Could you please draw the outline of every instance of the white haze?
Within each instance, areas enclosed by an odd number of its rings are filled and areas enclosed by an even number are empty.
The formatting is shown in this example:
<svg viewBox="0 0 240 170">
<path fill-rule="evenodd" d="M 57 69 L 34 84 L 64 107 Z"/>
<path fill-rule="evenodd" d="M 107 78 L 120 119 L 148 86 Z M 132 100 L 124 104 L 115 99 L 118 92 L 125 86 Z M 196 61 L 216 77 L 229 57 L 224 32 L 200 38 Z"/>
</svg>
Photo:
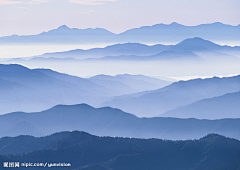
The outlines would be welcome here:
<svg viewBox="0 0 240 170">
<path fill-rule="evenodd" d="M 34 62 L 29 61 L 27 62 L 19 62 L 15 64 L 21 64 L 30 68 L 49 68 L 59 72 L 66 73 L 71 75 L 75 75 L 81 77 L 90 77 L 96 75 L 103 74 L 108 75 L 127 74 L 125 73 L 135 75 L 140 74 L 153 77 L 165 77 L 172 78 L 176 80 L 185 80 L 197 78 L 204 78 L 216 76 L 223 77 L 221 76 L 227 77 L 232 75 L 236 75 L 240 74 L 240 62 L 228 62 L 230 63 L 222 62 L 208 62 L 196 63 L 192 62 L 188 63 L 184 62 L 176 62 L 156 61 L 152 62 L 150 61 L 146 62 L 132 61 L 121 61 L 113 62 L 105 61 L 107 62 L 79 61 L 66 61 L 58 62 L 52 61 L 42 62 L 44 61 L 38 62 L 34 61 Z M 11 62 L 6 63 L 10 64 Z"/>
<path fill-rule="evenodd" d="M 66 51 L 78 49 L 85 49 L 83 50 L 94 48 L 103 48 L 110 45 L 114 45 L 110 43 L 109 44 L 105 43 L 98 43 L 92 44 L 88 43 L 90 44 L 38 44 L 28 45 L 30 44 L 22 45 L 0 45 L 0 59 L 9 58 L 17 58 L 30 57 L 44 54 L 45 53 L 61 52 Z M 216 41 L 214 42 L 220 45 L 236 46 L 240 46 L 240 41 Z M 180 42 L 173 43 L 171 42 L 168 43 L 166 42 L 163 43 L 159 42 L 158 44 L 170 45 L 174 45 L 178 43 Z M 146 44 L 151 46 L 157 44 Z"/>
<path fill-rule="evenodd" d="M 82 77 L 89 77 L 101 74 L 111 75 L 124 74 L 131 74 L 135 75 L 140 74 L 153 77 L 165 77 L 172 78 L 176 80 L 185 80 L 197 78 L 206 78 L 216 76 L 222 77 L 223 76 L 227 76 L 236 75 L 240 74 L 239 61 L 230 61 L 226 62 L 222 61 L 216 62 L 215 60 L 206 62 L 172 62 L 160 61 L 156 62 L 146 61 L 138 62 L 140 61 L 119 61 L 111 62 L 107 61 L 103 62 L 91 61 L 83 61 L 78 61 L 38 61 L 18 62 L 15 64 L 21 64 L 30 68 L 49 68 L 59 72 L 65 73 Z M 59 52 L 78 49 L 102 48 L 111 44 L 72 44 L 66 45 L 62 44 L 56 45 L 9 45 L 8 46 L 0 45 L 0 58 L 4 59 L 29 57 L 43 54 L 49 52 Z M 2 61 L 1 63 L 9 64 L 13 62 L 6 62 Z"/>
<path fill-rule="evenodd" d="M 84 49 L 84 50 L 92 48 L 103 48 L 112 44 L 37 44 L 35 45 L 0 45 L 0 57 L 1 59 L 10 58 L 19 58 L 30 57 L 44 54 L 45 53 L 61 52 L 66 51 L 78 49 Z"/>
</svg>

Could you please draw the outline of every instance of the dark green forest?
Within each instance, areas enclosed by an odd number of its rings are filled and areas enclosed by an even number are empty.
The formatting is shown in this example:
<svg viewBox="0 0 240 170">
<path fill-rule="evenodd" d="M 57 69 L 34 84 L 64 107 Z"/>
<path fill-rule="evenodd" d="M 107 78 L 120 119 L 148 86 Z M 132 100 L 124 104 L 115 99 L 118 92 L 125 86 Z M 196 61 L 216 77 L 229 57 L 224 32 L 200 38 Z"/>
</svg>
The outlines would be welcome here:
<svg viewBox="0 0 240 170">
<path fill-rule="evenodd" d="M 16 161 L 21 163 L 26 162 L 60 163 L 59 162 L 71 163 L 71 167 L 52 167 L 50 169 L 103 170 L 240 170 L 240 141 L 215 134 L 208 135 L 198 140 L 175 141 L 156 139 L 143 139 L 111 137 L 102 137 L 94 136 L 84 132 L 75 131 L 71 132 L 66 132 L 56 133 L 52 135 L 38 138 L 30 136 L 6 137 L 0 139 L 0 162 L 7 162 Z M 38 167 L 28 167 L 28 169 L 45 169 Z M 17 169 L 25 169 L 23 166 Z"/>
</svg>

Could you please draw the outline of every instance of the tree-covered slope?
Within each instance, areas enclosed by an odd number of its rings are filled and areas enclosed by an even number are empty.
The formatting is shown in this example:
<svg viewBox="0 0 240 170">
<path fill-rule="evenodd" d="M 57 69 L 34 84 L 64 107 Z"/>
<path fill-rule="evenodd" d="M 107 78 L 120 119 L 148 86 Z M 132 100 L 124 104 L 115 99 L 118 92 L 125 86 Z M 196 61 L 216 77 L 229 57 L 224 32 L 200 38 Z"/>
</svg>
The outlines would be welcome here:
<svg viewBox="0 0 240 170">
<path fill-rule="evenodd" d="M 33 162 L 39 162 L 58 163 L 60 162 L 71 163 L 72 167 L 60 167 L 60 169 L 64 169 L 107 170 L 134 170 L 132 169 L 144 170 L 148 169 L 155 170 L 164 170 L 168 169 L 175 170 L 214 170 L 212 169 L 223 170 L 227 169 L 232 170 L 238 170 L 240 167 L 240 142 L 236 140 L 213 134 L 204 137 L 198 140 L 180 141 L 173 141 L 154 139 L 139 139 L 121 138 L 101 137 L 93 136 L 84 132 L 73 131 L 75 132 L 65 132 L 42 138 L 36 138 L 28 136 L 23 136 L 15 138 L 4 138 L 0 140 L 1 148 L 7 145 L 2 145 L 2 140 L 12 140 L 9 149 L 16 148 L 13 152 L 14 152 L 19 148 L 15 146 L 20 142 L 22 147 L 21 152 L 25 150 L 25 154 L 0 156 L 0 162 L 6 161 Z M 31 167 L 31 169 L 42 169 L 38 167 Z M 53 167 L 50 169 L 59 169 L 59 167 Z M 29 139 L 31 142 L 30 146 L 28 145 Z M 30 152 L 29 147 L 33 147 Z M 40 142 L 42 146 L 38 146 Z"/>
</svg>

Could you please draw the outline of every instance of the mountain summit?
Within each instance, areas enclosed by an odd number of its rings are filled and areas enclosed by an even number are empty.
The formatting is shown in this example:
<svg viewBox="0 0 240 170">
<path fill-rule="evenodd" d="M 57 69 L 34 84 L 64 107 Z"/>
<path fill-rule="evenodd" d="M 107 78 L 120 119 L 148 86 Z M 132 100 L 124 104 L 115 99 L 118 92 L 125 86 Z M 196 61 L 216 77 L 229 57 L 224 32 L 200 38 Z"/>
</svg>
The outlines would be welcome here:
<svg viewBox="0 0 240 170">
<path fill-rule="evenodd" d="M 56 29 L 60 30 L 58 29 L 65 30 L 69 30 L 70 28 L 68 26 L 64 25 L 61 26 Z"/>
<path fill-rule="evenodd" d="M 176 51 L 200 51 L 209 49 L 214 50 L 212 49 L 217 49 L 221 48 L 221 46 L 210 41 L 206 40 L 203 39 L 199 37 L 194 37 L 196 38 L 190 38 L 186 39 L 179 43 L 169 49 L 169 50 Z"/>
</svg>

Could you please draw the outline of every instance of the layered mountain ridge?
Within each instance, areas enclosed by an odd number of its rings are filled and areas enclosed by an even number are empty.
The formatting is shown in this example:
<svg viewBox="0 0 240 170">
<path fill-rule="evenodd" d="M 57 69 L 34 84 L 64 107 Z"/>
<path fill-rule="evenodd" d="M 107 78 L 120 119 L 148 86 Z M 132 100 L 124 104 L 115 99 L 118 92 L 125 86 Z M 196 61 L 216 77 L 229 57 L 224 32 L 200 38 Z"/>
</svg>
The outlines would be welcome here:
<svg viewBox="0 0 240 170">
<path fill-rule="evenodd" d="M 95 135 L 102 136 L 141 138 L 156 138 L 176 140 L 183 140 L 200 138 L 210 133 L 214 133 L 237 139 L 240 139 L 239 131 L 240 129 L 240 119 L 203 120 L 193 119 L 162 118 L 158 117 L 152 118 L 139 118 L 132 114 L 127 113 L 120 110 L 108 107 L 98 108 L 94 108 L 85 104 L 80 104 L 78 105 L 58 105 L 42 112 L 27 113 L 21 112 L 16 112 L 3 115 L 0 115 L 0 137 L 9 136 L 28 135 L 39 136 L 43 136 L 58 132 L 78 130 L 87 132 Z"/>
<path fill-rule="evenodd" d="M 185 26 L 177 23 L 173 23 L 168 25 L 164 24 L 158 24 L 151 26 L 145 26 L 138 28 L 131 29 L 119 34 L 115 34 L 104 29 L 100 28 L 91 29 L 91 28 L 86 29 L 70 28 L 65 25 L 61 26 L 56 29 L 51 30 L 37 35 L 23 36 L 17 36 L 17 35 L 1 37 L 0 39 L 0 43 L 58 43 L 99 43 L 134 42 L 148 43 L 165 42 L 174 42 L 181 41 L 187 38 L 200 37 L 214 41 L 215 40 L 233 40 L 231 41 L 239 40 L 239 25 L 237 26 L 226 25 L 221 23 L 217 23 L 205 24 L 194 26 Z"/>
<path fill-rule="evenodd" d="M 31 136 L 20 136 L 13 138 L 6 137 L 0 139 L 0 161 L 9 162 L 17 161 L 21 163 L 26 162 L 32 162 L 37 161 L 47 163 L 46 166 L 50 163 L 55 163 L 59 166 L 52 166 L 51 169 L 81 169 L 92 170 L 96 169 L 100 170 L 117 169 L 123 169 L 127 170 L 136 169 L 143 170 L 151 168 L 153 170 L 162 170 L 171 168 L 173 170 L 185 169 L 186 170 L 194 169 L 198 170 L 207 169 L 205 170 L 218 168 L 218 170 L 231 169 L 239 169 L 240 153 L 240 141 L 213 134 L 208 135 L 198 140 L 178 141 L 173 141 L 154 139 L 144 139 L 101 137 L 91 135 L 84 132 L 74 131 L 72 132 L 65 132 L 54 134 L 50 136 L 40 138 L 36 138 Z M 31 167 L 31 169 L 44 169 L 44 167 Z M 26 167 L 22 166 L 17 169 L 25 169 Z M 63 163 L 71 165 L 63 167 Z M 5 155 L 7 154 L 15 154 L 13 155 Z"/>
</svg>

